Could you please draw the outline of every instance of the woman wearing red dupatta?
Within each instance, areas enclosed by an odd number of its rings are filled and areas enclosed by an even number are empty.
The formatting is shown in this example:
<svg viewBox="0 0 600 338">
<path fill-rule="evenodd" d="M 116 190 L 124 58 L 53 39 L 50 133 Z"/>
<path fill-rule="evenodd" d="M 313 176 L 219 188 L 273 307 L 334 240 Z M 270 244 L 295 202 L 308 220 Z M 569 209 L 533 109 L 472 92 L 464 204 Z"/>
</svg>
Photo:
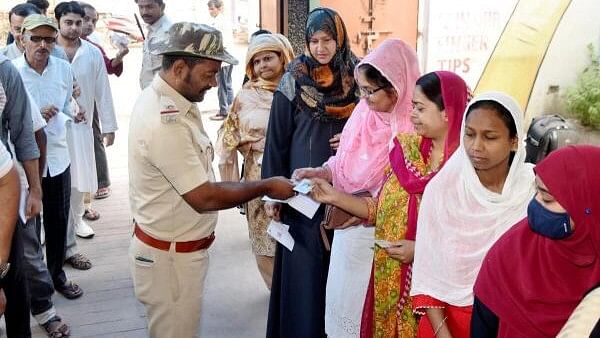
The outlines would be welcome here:
<svg viewBox="0 0 600 338">
<path fill-rule="evenodd" d="M 389 155 L 390 164 L 386 170 L 387 178 L 380 193 L 376 199 L 362 199 L 335 190 L 323 180 L 316 179 L 313 194 L 314 198 L 325 203 L 333 204 L 375 224 L 375 239 L 391 242 L 393 247 L 387 249 L 375 245 L 373 271 L 363 313 L 363 320 L 361 324 L 361 337 L 414 337 L 416 333 L 416 321 L 412 313 L 411 303 L 408 294 L 410 287 L 410 269 L 415 238 L 419 196 L 427 183 L 458 146 L 462 116 L 467 103 L 468 94 L 466 85 L 462 79 L 454 73 L 441 71 L 424 75 L 418 80 L 413 99 L 414 108 L 411 117 L 417 133 L 400 133 L 394 140 L 394 146 Z"/>
<path fill-rule="evenodd" d="M 471 332 L 473 337 L 507 337 L 516 338 L 555 337 L 586 293 L 600 282 L 600 192 L 600 176 L 597 171 L 600 166 L 600 147 L 582 145 L 563 148 L 552 153 L 535 167 L 537 194 L 528 206 L 527 217 L 518 223 L 500 238 L 487 254 L 475 285 L 475 300 Z"/>
</svg>

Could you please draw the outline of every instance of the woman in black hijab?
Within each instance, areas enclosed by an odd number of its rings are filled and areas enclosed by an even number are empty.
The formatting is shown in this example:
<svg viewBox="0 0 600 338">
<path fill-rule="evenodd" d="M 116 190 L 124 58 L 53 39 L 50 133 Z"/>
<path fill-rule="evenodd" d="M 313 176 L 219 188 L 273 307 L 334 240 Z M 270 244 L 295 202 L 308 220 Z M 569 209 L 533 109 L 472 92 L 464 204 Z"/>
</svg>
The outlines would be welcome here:
<svg viewBox="0 0 600 338">
<path fill-rule="evenodd" d="M 262 178 L 282 175 L 290 178 L 295 169 L 320 166 L 331 156 L 335 154 L 336 140 L 335 136 L 340 133 L 358 101 L 353 74 L 357 59 L 351 51 L 344 23 L 335 11 L 325 8 L 318 8 L 309 13 L 305 33 L 306 51 L 290 63 L 274 95 L 267 134 L 262 170 Z M 287 205 L 269 204 L 266 211 L 276 219 L 289 226 L 289 232 L 295 241 L 292 252 L 278 243 L 276 252 L 267 329 L 267 338 L 284 337 L 325 337 L 324 323 L 325 311 L 325 289 L 329 264 L 328 244 L 334 234 L 322 229 L 320 225 L 323 218 L 323 207 L 310 219 Z"/>
</svg>

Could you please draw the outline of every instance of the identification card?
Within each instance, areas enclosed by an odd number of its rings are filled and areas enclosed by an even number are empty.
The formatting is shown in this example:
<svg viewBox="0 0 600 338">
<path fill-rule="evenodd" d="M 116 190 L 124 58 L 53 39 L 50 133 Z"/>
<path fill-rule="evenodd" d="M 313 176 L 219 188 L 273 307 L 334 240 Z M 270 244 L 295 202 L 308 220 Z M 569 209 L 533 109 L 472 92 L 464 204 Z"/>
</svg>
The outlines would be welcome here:
<svg viewBox="0 0 600 338">
<path fill-rule="evenodd" d="M 289 225 L 288 225 L 272 220 L 269 225 L 266 232 L 278 242 L 280 243 L 289 250 L 292 251 L 294 246 L 295 242 L 291 235 L 289 233 Z"/>
<path fill-rule="evenodd" d="M 313 218 L 321 203 L 316 201 L 310 197 L 306 195 L 302 194 L 298 194 L 289 201 L 288 204 L 289 205 L 307 217 L 311 219 Z"/>
<path fill-rule="evenodd" d="M 297 183 L 293 189 L 295 191 L 305 195 L 311 192 L 312 188 L 312 182 L 308 179 L 303 179 Z"/>
<path fill-rule="evenodd" d="M 375 244 L 380 247 L 383 248 L 397 247 L 402 246 L 397 242 L 393 242 L 385 240 L 375 240 Z"/>
<path fill-rule="evenodd" d="M 274 199 L 267 196 L 263 196 L 262 201 L 267 202 L 279 203 L 286 204 L 293 199 L 293 197 L 285 200 Z"/>
</svg>

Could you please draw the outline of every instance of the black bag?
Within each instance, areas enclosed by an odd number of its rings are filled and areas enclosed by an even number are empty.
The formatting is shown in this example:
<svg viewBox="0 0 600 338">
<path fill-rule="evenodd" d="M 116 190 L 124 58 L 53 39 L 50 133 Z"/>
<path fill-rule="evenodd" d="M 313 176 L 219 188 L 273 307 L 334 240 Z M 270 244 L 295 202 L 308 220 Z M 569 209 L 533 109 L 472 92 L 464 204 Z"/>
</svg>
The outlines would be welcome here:
<svg viewBox="0 0 600 338">
<path fill-rule="evenodd" d="M 542 115 L 533 119 L 527 133 L 526 144 L 526 162 L 536 164 L 544 158 L 551 152 L 557 149 L 570 144 L 575 144 L 578 140 L 578 136 L 576 128 L 562 117 L 558 115 Z"/>
</svg>

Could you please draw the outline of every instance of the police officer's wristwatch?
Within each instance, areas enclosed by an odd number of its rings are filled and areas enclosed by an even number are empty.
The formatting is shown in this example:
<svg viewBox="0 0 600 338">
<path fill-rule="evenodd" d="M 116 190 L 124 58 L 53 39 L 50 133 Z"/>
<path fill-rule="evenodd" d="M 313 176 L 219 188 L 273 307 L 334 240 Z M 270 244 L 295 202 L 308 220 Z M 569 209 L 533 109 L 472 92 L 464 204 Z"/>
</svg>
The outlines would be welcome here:
<svg viewBox="0 0 600 338">
<path fill-rule="evenodd" d="M 6 262 L 2 262 L 0 259 L 0 280 L 4 279 L 5 275 L 6 276 L 10 269 L 10 263 Z"/>
</svg>

